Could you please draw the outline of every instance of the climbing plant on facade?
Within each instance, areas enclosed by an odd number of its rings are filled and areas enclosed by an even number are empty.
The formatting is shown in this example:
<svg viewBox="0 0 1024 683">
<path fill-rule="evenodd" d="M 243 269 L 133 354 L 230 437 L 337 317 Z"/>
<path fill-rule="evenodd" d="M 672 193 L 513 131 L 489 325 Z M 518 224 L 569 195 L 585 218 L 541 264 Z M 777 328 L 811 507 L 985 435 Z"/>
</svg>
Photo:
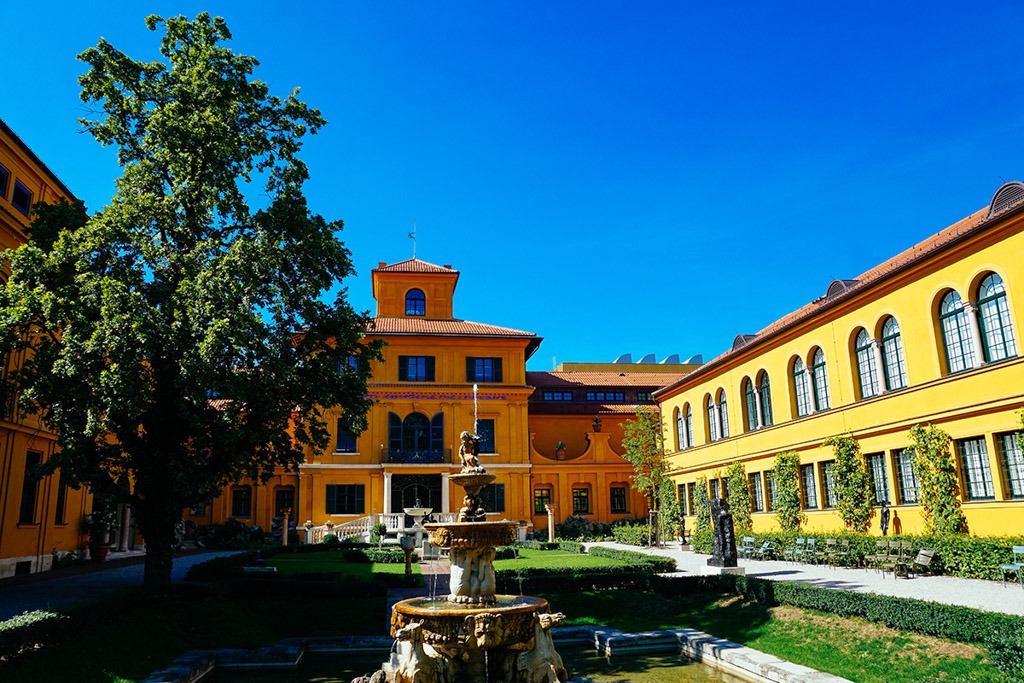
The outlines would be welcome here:
<svg viewBox="0 0 1024 683">
<path fill-rule="evenodd" d="M 799 469 L 800 460 L 798 454 L 794 452 L 784 452 L 776 456 L 772 470 L 776 488 L 776 494 L 774 509 L 777 518 L 783 530 L 797 530 L 806 519 L 801 507 Z"/>
<path fill-rule="evenodd" d="M 752 526 L 751 514 L 752 510 L 750 491 L 746 470 L 742 462 L 735 461 L 726 469 L 726 496 L 736 529 L 749 530 Z"/>
<path fill-rule="evenodd" d="M 859 443 L 850 435 L 831 436 L 823 442 L 823 446 L 832 446 L 835 457 L 834 469 L 836 493 L 836 507 L 846 527 L 852 531 L 863 532 L 868 530 L 873 512 L 872 508 L 873 496 L 872 482 L 860 453 Z"/>
<path fill-rule="evenodd" d="M 950 447 L 951 437 L 933 424 L 915 425 L 910 431 L 911 448 L 914 452 L 913 466 L 919 482 L 921 510 L 926 533 L 967 533 L 967 520 L 961 510 L 959 482 L 954 460 Z"/>
<path fill-rule="evenodd" d="M 704 552 L 711 547 L 712 534 L 711 519 L 710 496 L 708 488 L 708 479 L 704 476 L 700 476 L 696 483 L 693 502 L 696 519 L 696 526 L 691 541 L 696 551 Z"/>
</svg>

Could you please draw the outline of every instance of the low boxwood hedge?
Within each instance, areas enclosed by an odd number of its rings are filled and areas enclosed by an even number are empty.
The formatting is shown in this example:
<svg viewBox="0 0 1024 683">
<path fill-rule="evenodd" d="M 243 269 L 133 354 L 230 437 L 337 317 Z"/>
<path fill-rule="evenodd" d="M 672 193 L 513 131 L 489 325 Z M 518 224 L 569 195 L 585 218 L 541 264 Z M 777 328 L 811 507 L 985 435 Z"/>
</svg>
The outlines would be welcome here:
<svg viewBox="0 0 1024 683">
<path fill-rule="evenodd" d="M 699 592 L 724 592 L 736 594 L 748 600 L 770 605 L 789 605 L 844 616 L 856 616 L 897 629 L 908 630 L 961 642 L 982 644 L 988 649 L 992 661 L 1003 671 L 1014 676 L 1024 673 L 1024 617 L 986 612 L 965 607 L 942 604 L 913 599 L 831 589 L 800 583 L 771 581 L 754 577 L 727 575 L 653 577 L 651 584 L 656 591 L 668 595 L 684 595 Z"/>
<path fill-rule="evenodd" d="M 13 658 L 23 650 L 30 649 L 38 644 L 54 642 L 59 636 L 68 623 L 68 617 L 58 613 L 38 610 L 24 613 L 4 621 L 0 621 L 0 661 Z"/>
<path fill-rule="evenodd" d="M 649 564 L 634 564 L 632 565 L 589 567 L 585 568 L 575 567 L 527 568 L 506 569 L 496 571 L 496 584 L 498 593 L 515 594 L 527 593 L 536 594 L 574 592 L 607 588 L 620 588 L 627 587 L 646 588 L 650 586 L 650 581 L 653 572 Z"/>
<path fill-rule="evenodd" d="M 583 553 L 585 547 L 583 543 L 572 541 L 563 541 L 549 542 L 534 540 L 526 540 L 524 541 L 515 541 L 514 546 L 518 548 L 523 548 L 537 550 L 561 550 L 576 553 Z"/>
<path fill-rule="evenodd" d="M 404 564 L 406 559 L 404 550 L 396 549 L 359 548 L 357 549 L 345 549 L 343 552 L 343 559 L 348 562 L 361 563 Z M 413 551 L 411 557 L 411 562 L 419 562 L 419 557 L 417 552 Z"/>
<path fill-rule="evenodd" d="M 648 554 L 635 551 L 611 548 L 603 546 L 591 546 L 588 552 L 592 556 L 606 557 L 643 566 L 647 572 L 673 572 L 677 570 L 675 559 L 668 557 Z"/>
</svg>

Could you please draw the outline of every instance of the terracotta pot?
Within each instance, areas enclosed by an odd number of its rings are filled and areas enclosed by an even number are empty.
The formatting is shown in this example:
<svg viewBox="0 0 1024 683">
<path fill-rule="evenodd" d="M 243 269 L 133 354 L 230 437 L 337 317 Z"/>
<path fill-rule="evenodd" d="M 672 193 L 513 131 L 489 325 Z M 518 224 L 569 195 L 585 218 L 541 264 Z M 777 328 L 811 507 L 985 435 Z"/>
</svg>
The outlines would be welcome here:
<svg viewBox="0 0 1024 683">
<path fill-rule="evenodd" d="M 101 563 L 107 561 L 110 549 L 110 545 L 90 544 L 89 548 L 90 552 L 90 560 L 95 563 Z"/>
</svg>

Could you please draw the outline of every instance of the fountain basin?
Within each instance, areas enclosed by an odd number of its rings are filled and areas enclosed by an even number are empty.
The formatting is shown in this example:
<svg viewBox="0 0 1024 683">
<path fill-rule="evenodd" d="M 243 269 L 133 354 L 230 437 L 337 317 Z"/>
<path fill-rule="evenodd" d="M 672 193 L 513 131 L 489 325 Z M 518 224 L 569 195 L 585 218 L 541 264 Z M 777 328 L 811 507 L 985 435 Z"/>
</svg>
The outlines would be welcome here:
<svg viewBox="0 0 1024 683">
<path fill-rule="evenodd" d="M 423 525 L 426 530 L 430 532 L 430 543 L 436 546 L 457 549 L 481 548 L 508 545 L 516 540 L 518 523 L 504 520 L 502 521 L 435 523 L 430 523 Z"/>
<path fill-rule="evenodd" d="M 496 649 L 528 650 L 533 646 L 535 615 L 550 611 L 547 599 L 528 596 L 496 595 L 494 603 L 486 606 L 453 603 L 443 598 L 418 597 L 404 600 L 395 604 L 392 612 L 391 635 L 412 623 L 421 623 L 423 642 L 439 650 L 447 652 L 464 649 Z"/>
</svg>

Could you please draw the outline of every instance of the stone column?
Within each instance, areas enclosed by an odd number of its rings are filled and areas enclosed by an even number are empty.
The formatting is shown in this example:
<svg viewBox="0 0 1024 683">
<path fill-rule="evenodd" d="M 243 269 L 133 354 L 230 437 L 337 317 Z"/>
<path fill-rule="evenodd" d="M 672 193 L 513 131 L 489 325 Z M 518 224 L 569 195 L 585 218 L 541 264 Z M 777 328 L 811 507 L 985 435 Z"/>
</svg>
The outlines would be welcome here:
<svg viewBox="0 0 1024 683">
<path fill-rule="evenodd" d="M 724 438 L 722 426 L 721 413 L 719 403 L 713 403 L 714 408 L 713 412 L 714 414 L 714 418 L 717 434 L 718 439 L 720 440 Z"/>
<path fill-rule="evenodd" d="M 816 400 L 814 384 L 814 377 L 813 366 L 809 365 L 805 365 L 805 380 L 808 399 L 809 415 L 817 412 Z"/>
<path fill-rule="evenodd" d="M 547 504 L 546 508 L 548 520 L 548 542 L 555 542 L 555 534 L 554 530 L 555 522 L 555 510 L 556 506 L 552 504 Z"/>
<path fill-rule="evenodd" d="M 973 367 L 976 369 L 984 366 L 984 351 L 982 343 L 981 332 L 978 319 L 979 307 L 976 302 L 966 300 L 963 304 L 963 308 L 967 314 L 972 338 L 972 342 L 975 358 Z"/>
<path fill-rule="evenodd" d="M 879 394 L 887 392 L 886 385 L 884 363 L 881 340 L 875 339 L 871 339 L 871 345 L 873 358 L 877 375 L 879 379 Z"/>
<path fill-rule="evenodd" d="M 386 514 L 391 511 L 392 501 L 392 472 L 386 471 L 383 473 L 384 479 L 383 508 L 382 513 Z"/>
<path fill-rule="evenodd" d="M 280 512 L 282 519 L 282 546 L 288 546 L 289 525 L 291 512 L 291 508 L 283 508 Z"/>
</svg>

